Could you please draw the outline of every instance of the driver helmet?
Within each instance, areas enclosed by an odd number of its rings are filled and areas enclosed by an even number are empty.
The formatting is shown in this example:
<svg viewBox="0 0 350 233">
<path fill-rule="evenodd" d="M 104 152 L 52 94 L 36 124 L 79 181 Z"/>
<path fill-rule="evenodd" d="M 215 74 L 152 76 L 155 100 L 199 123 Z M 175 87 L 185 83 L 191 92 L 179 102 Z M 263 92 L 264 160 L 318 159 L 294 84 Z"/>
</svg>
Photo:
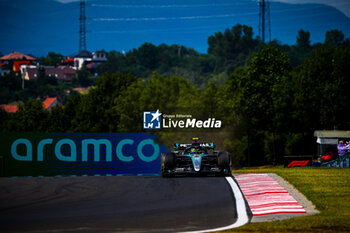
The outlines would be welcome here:
<svg viewBox="0 0 350 233">
<path fill-rule="evenodd" d="M 191 148 L 191 153 L 194 154 L 199 154 L 200 152 L 201 151 L 197 148 Z"/>
</svg>

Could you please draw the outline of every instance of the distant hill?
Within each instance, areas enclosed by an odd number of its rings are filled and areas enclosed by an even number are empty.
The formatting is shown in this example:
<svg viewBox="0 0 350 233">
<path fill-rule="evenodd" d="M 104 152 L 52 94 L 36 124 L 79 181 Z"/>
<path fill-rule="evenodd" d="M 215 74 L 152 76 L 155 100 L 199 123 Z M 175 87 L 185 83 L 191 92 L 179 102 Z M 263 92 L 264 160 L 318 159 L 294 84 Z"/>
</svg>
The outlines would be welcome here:
<svg viewBox="0 0 350 233">
<path fill-rule="evenodd" d="M 137 0 L 130 1 L 92 0 L 86 2 L 87 30 L 87 48 L 92 51 L 103 49 L 108 50 L 126 51 L 137 47 L 146 42 L 157 44 L 179 44 L 191 47 L 204 54 L 207 50 L 207 38 L 217 32 L 233 26 L 239 23 L 248 25 L 254 28 L 254 34 L 258 35 L 258 6 L 256 1 L 246 0 L 202 0 L 192 3 L 188 1 L 154 0 L 149 1 Z M 50 50 L 67 55 L 76 54 L 79 44 L 79 2 L 63 3 L 52 0 L 0 0 L 0 20 L 1 24 L 0 53 L 6 54 L 14 50 L 37 56 L 46 55 Z M 270 2 L 272 38 L 286 44 L 295 44 L 298 29 L 310 30 L 312 43 L 324 41 L 326 31 L 334 29 L 342 30 L 346 37 L 350 37 L 350 18 L 346 16 L 335 8 L 318 4 L 288 4 L 276 2 Z"/>
</svg>

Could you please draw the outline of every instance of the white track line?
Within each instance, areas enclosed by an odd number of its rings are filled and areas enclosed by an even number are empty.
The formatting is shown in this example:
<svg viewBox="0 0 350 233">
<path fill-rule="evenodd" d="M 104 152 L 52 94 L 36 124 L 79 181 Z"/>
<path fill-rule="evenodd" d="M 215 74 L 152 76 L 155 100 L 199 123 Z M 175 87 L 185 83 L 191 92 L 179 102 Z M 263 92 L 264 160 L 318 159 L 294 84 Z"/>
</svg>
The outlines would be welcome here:
<svg viewBox="0 0 350 233">
<path fill-rule="evenodd" d="M 249 221 L 245 201 L 243 195 L 240 190 L 236 183 L 233 179 L 233 177 L 225 177 L 227 181 L 231 187 L 236 201 L 237 221 L 234 223 L 230 225 L 223 227 L 212 229 L 195 231 L 183 232 L 186 233 L 192 233 L 197 232 L 195 233 L 204 232 L 213 232 L 222 231 L 242 226 L 248 223 Z"/>
</svg>

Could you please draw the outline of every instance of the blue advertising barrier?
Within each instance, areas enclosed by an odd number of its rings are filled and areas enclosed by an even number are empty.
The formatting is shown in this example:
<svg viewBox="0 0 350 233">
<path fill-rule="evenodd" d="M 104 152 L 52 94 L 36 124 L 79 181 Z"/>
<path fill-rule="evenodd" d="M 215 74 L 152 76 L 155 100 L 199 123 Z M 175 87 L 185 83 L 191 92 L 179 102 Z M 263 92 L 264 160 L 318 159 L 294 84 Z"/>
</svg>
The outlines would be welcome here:
<svg viewBox="0 0 350 233">
<path fill-rule="evenodd" d="M 160 167 L 161 153 L 169 151 L 167 148 L 154 142 L 156 136 L 145 133 L 105 134 L 52 134 L 30 133 L 9 133 L 1 136 L 1 140 L 0 147 L 2 155 L 1 176 L 44 176 L 67 175 L 155 175 L 160 174 Z"/>
</svg>

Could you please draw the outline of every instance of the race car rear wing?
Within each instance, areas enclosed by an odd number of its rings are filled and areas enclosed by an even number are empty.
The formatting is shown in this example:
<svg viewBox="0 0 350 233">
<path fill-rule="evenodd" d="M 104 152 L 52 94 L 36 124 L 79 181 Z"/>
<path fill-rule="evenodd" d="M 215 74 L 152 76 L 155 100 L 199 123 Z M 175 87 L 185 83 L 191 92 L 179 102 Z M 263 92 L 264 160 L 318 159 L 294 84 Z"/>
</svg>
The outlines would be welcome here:
<svg viewBox="0 0 350 233">
<path fill-rule="evenodd" d="M 197 146 L 207 149 L 215 149 L 215 145 L 212 141 L 211 143 L 206 143 L 190 144 L 177 144 L 179 143 L 174 144 L 174 148 L 177 150 L 184 150 L 191 147 L 196 146 Z"/>
</svg>

